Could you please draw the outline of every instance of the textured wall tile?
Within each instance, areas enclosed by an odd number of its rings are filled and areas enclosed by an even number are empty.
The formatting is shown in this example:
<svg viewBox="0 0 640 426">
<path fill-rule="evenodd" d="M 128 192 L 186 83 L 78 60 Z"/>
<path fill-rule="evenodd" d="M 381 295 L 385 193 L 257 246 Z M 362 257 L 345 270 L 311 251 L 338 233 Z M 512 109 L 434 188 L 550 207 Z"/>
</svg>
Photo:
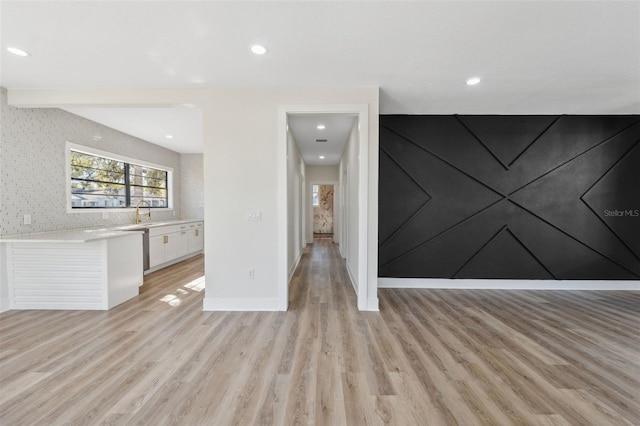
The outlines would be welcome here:
<svg viewBox="0 0 640 426">
<path fill-rule="evenodd" d="M 204 197 L 203 182 L 204 178 L 203 173 L 203 154 L 181 154 L 180 159 L 181 181 L 181 191 L 180 191 L 182 203 L 181 208 L 181 216 L 185 219 L 204 219 Z"/>
<path fill-rule="evenodd" d="M 180 154 L 107 127 L 59 109 L 35 109 L 10 107 L 7 103 L 7 91 L 0 88 L 0 236 L 68 229 L 116 225 L 134 223 L 134 211 L 118 212 L 109 212 L 109 220 L 102 219 L 102 211 L 86 213 L 66 213 L 67 191 L 65 149 L 66 141 L 174 168 L 173 195 L 175 211 L 152 212 L 152 220 L 179 219 L 181 202 L 180 191 Z M 32 225 L 23 225 L 24 214 L 31 214 Z"/>
</svg>

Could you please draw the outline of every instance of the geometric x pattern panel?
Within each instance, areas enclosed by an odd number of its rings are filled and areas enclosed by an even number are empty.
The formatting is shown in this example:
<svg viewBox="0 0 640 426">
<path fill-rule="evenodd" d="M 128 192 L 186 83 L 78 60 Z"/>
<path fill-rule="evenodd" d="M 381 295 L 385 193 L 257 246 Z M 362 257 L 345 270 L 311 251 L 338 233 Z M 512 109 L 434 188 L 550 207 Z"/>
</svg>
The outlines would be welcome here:
<svg viewBox="0 0 640 426">
<path fill-rule="evenodd" d="M 622 280 L 640 279 L 640 116 L 422 116 L 382 115 L 380 120 L 379 207 L 379 276 L 405 278 L 454 278 Z"/>
</svg>

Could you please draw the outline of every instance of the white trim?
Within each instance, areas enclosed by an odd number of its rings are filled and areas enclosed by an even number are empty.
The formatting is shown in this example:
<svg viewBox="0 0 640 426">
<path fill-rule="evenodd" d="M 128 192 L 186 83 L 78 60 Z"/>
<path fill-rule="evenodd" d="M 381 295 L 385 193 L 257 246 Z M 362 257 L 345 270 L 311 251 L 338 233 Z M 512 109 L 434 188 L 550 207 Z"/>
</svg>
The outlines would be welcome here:
<svg viewBox="0 0 640 426">
<path fill-rule="evenodd" d="M 204 250 L 197 250 L 199 251 L 192 252 L 177 258 L 172 259 L 164 263 L 159 264 L 144 271 L 144 275 L 146 275 L 175 264 L 191 258 L 204 253 Z"/>
<path fill-rule="evenodd" d="M 377 288 L 375 284 L 375 275 L 369 278 L 368 272 L 369 268 L 377 268 L 376 259 L 369 259 L 369 243 L 374 244 L 369 239 L 368 225 L 369 207 L 369 104 L 335 104 L 333 105 L 280 105 L 278 109 L 278 137 L 280 142 L 278 146 L 278 186 L 277 190 L 279 219 L 278 226 L 278 290 L 279 310 L 286 311 L 288 306 L 288 280 L 287 255 L 288 233 L 287 226 L 288 222 L 287 211 L 287 163 L 286 159 L 287 137 L 287 115 L 324 114 L 354 114 L 358 116 L 359 130 L 359 171 L 358 180 L 359 198 L 358 203 L 360 220 L 359 224 L 358 283 L 358 310 L 377 310 Z M 372 286 L 367 284 L 372 280 Z"/>
<path fill-rule="evenodd" d="M 84 154 L 95 155 L 118 161 L 149 167 L 156 168 L 167 171 L 173 171 L 173 168 L 165 165 L 153 163 L 148 161 L 122 155 L 111 152 L 105 151 L 91 147 L 67 141 L 66 146 L 67 150 L 72 150 L 84 153 Z"/>
<path fill-rule="evenodd" d="M 342 259 L 345 259 L 346 257 L 343 249 L 343 245 L 342 240 L 338 246 L 339 252 Z"/>
<path fill-rule="evenodd" d="M 364 311 L 372 311 L 376 312 L 379 311 L 379 300 L 377 296 L 376 297 L 370 298 L 368 300 L 367 309 L 364 309 Z"/>
<path fill-rule="evenodd" d="M 631 280 L 627 281 L 618 280 L 614 281 L 596 280 L 517 280 L 495 279 L 432 279 L 410 278 L 378 278 L 378 288 L 447 289 L 505 289 L 530 290 L 640 290 L 640 281 L 635 281 Z"/>
<path fill-rule="evenodd" d="M 345 262 L 346 267 L 350 281 L 354 290 L 356 294 L 357 296 L 358 294 L 358 287 L 359 287 L 357 282 L 354 278 L 354 276 L 348 262 Z"/>
<path fill-rule="evenodd" d="M 4 312 L 10 310 L 10 301 L 11 299 L 9 293 L 9 280 L 8 273 L 9 265 L 7 257 L 7 248 L 8 244 L 4 243 L 0 243 L 0 312 Z"/>
<path fill-rule="evenodd" d="M 136 207 L 120 208 L 106 208 L 84 209 L 73 209 L 71 203 L 71 150 L 81 152 L 86 154 L 100 156 L 114 160 L 163 170 L 167 172 L 167 186 L 168 208 L 151 208 L 152 211 L 162 211 L 160 212 L 174 211 L 174 182 L 174 169 L 171 167 L 125 156 L 82 145 L 67 141 L 65 148 L 65 158 L 66 188 L 65 192 L 67 213 L 91 213 L 114 212 L 131 212 L 136 210 Z"/>
<path fill-rule="evenodd" d="M 277 268 L 277 306 L 279 311 L 287 311 L 288 307 L 288 215 L 288 187 L 287 176 L 288 172 L 287 161 L 287 148 L 288 144 L 287 129 L 287 108 L 280 106 L 278 112 L 278 140 L 285 142 L 277 144 L 277 211 L 279 212 L 277 225 L 278 229 L 277 254 L 278 263 Z"/>
<path fill-rule="evenodd" d="M 358 211 L 359 218 L 358 225 L 358 247 L 358 306 L 358 310 L 369 310 L 369 298 L 374 295 L 369 294 L 368 258 L 369 242 L 368 236 L 369 200 L 369 151 L 368 147 L 369 135 L 369 124 L 368 109 L 366 106 L 359 111 L 358 129 L 359 141 L 358 157 L 359 161 L 358 192 L 359 190 Z M 377 294 L 377 288 L 372 291 Z"/>
<path fill-rule="evenodd" d="M 288 281 L 291 281 L 296 270 L 304 253 L 304 250 L 300 250 L 300 252 L 297 258 L 293 263 L 289 271 L 288 276 Z"/>
<path fill-rule="evenodd" d="M 210 298 L 205 297 L 203 301 L 203 311 L 280 311 L 280 302 L 278 298 L 216 298 L 212 297 Z"/>
</svg>

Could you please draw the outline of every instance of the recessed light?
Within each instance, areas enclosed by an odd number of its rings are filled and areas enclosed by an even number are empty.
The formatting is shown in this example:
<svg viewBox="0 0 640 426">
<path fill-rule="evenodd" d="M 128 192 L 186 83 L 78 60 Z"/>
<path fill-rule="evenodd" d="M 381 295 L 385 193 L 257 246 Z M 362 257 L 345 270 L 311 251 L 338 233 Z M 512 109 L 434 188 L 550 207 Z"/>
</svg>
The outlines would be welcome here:
<svg viewBox="0 0 640 426">
<path fill-rule="evenodd" d="M 18 56 L 26 57 L 31 55 L 29 53 L 21 49 L 14 47 L 7 47 L 7 50 L 12 53 Z"/>
<path fill-rule="evenodd" d="M 477 85 L 482 80 L 478 77 L 475 77 L 468 79 L 466 82 L 467 85 Z"/>
<path fill-rule="evenodd" d="M 264 55 L 268 50 L 265 46 L 256 44 L 256 45 L 251 46 L 251 50 L 254 54 L 259 55 Z"/>
<path fill-rule="evenodd" d="M 173 139 L 174 137 L 174 136 L 170 134 L 166 134 L 165 137 L 168 139 Z"/>
<path fill-rule="evenodd" d="M 317 129 L 322 130 L 326 129 L 325 128 L 325 125 L 321 124 L 320 123 L 317 127 Z"/>
<path fill-rule="evenodd" d="M 319 156 L 319 159 L 325 159 L 325 157 L 326 156 L 323 155 Z"/>
</svg>

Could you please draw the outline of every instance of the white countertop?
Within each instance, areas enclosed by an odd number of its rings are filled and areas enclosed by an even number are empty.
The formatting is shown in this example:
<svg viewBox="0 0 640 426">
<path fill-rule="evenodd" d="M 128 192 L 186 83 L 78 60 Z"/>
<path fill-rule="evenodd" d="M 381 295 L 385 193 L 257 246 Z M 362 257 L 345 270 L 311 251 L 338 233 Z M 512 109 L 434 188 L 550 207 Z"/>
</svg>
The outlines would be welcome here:
<svg viewBox="0 0 640 426">
<path fill-rule="evenodd" d="M 117 230 L 126 230 L 138 228 L 150 228 L 166 226 L 178 225 L 182 224 L 200 222 L 205 222 L 201 219 L 189 219 L 185 220 L 174 220 L 155 222 L 143 222 L 139 224 L 135 224 L 113 227 L 109 229 Z"/>
<path fill-rule="evenodd" d="M 72 230 L 48 232 L 10 236 L 0 238 L 0 243 L 22 243 L 20 242 L 49 243 L 61 242 L 68 243 L 82 243 L 109 238 L 120 237 L 130 235 L 134 233 L 142 234 L 144 232 L 139 230 L 125 231 L 121 231 L 110 229 L 90 229 L 86 230 Z"/>
<path fill-rule="evenodd" d="M 203 222 L 203 220 L 195 219 L 193 220 L 179 220 L 156 222 L 151 222 L 136 224 L 116 226 L 107 228 L 79 229 L 75 229 L 47 232 L 8 236 L 0 237 L 0 243 L 36 242 L 40 243 L 45 242 L 50 242 L 81 243 L 109 238 L 120 237 L 129 235 L 133 232 L 142 234 L 144 228 L 150 228 L 175 225 L 198 222 Z"/>
<path fill-rule="evenodd" d="M 131 235 L 131 232 L 136 232 L 142 234 L 144 228 L 154 228 L 164 226 L 178 225 L 186 223 L 203 222 L 203 219 L 188 219 L 186 220 L 168 220 L 160 222 L 150 222 L 135 224 L 114 226 L 107 228 L 79 229 L 70 229 L 62 231 L 39 232 L 34 234 L 8 235 L 0 238 L 0 243 L 24 243 L 28 242 L 35 243 L 84 243 L 91 241 L 101 240 L 108 238 L 122 237 L 126 235 Z"/>
</svg>

